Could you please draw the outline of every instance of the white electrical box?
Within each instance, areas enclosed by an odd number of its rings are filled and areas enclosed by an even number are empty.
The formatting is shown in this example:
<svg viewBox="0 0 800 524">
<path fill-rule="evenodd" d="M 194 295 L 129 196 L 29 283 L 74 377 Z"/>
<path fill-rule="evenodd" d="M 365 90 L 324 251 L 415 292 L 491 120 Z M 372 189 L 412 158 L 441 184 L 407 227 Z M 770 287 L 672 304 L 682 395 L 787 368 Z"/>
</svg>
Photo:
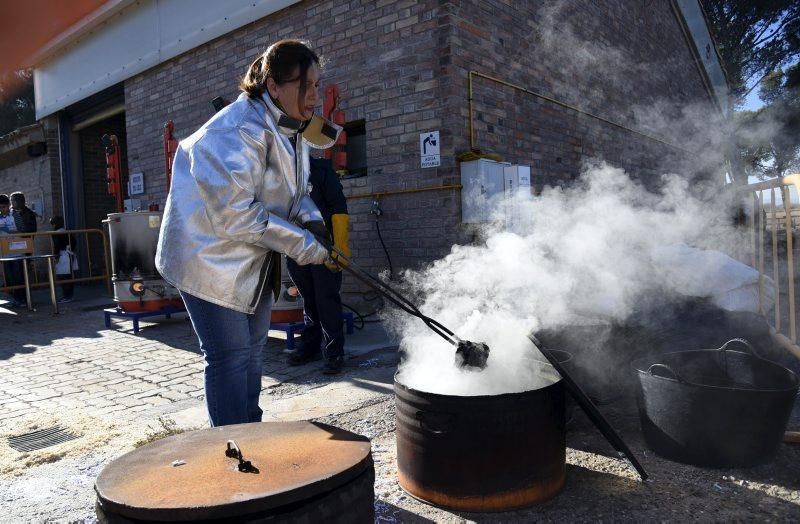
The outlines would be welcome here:
<svg viewBox="0 0 800 524">
<path fill-rule="evenodd" d="M 531 180 L 531 170 L 530 166 L 518 165 L 512 165 L 504 167 L 504 187 L 506 197 L 511 197 L 516 194 L 517 190 L 521 188 L 525 191 L 530 192 Z"/>
<path fill-rule="evenodd" d="M 530 166 L 518 165 L 512 165 L 504 167 L 504 184 L 505 200 L 503 208 L 506 221 L 510 224 L 519 224 L 524 222 L 526 205 L 523 203 L 530 199 L 531 195 L 531 171 Z"/>
<path fill-rule="evenodd" d="M 503 198 L 505 187 L 504 168 L 511 165 L 505 162 L 498 162 L 486 159 L 477 160 L 461 163 L 462 205 L 462 222 L 466 224 L 489 222 L 495 209 L 495 205 L 498 200 Z"/>
</svg>

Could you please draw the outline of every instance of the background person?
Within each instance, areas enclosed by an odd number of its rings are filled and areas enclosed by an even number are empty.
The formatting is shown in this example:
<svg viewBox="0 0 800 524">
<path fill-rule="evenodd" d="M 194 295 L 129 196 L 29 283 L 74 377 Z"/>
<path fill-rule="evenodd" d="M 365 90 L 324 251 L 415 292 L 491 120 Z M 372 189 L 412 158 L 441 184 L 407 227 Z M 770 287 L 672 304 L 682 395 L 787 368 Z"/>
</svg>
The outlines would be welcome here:
<svg viewBox="0 0 800 524">
<path fill-rule="evenodd" d="M 301 365 L 323 357 L 326 361 L 322 371 L 326 374 L 338 374 L 344 366 L 344 329 L 341 315 L 342 307 L 341 295 L 342 271 L 333 271 L 324 265 L 311 265 L 301 266 L 291 260 L 287 260 L 287 268 L 292 279 L 303 298 L 305 327 L 302 332 L 297 349 L 289 359 L 289 365 Z M 327 230 L 323 232 L 345 256 L 350 257 L 349 238 L 349 218 L 346 199 L 340 181 L 328 159 L 311 159 L 310 185 L 312 189 L 310 194 L 312 199 L 322 213 Z"/>
<path fill-rule="evenodd" d="M 156 256 L 156 267 L 163 277 L 180 291 L 204 354 L 206 403 L 211 426 L 261 421 L 262 411 L 258 404 L 261 387 L 262 364 L 273 301 L 280 288 L 280 252 L 302 265 L 324 263 L 329 253 L 303 226 L 322 222 L 322 216 L 308 195 L 309 147 L 331 147 L 341 129 L 313 115 L 318 101 L 319 58 L 304 41 L 284 40 L 273 44 L 252 63 L 240 85 L 242 94 L 181 143 L 175 155 L 172 182 L 165 209 Z"/>
<path fill-rule="evenodd" d="M 37 232 L 37 214 L 27 207 L 25 195 L 21 192 L 13 192 L 10 197 L 12 209 L 11 210 L 17 229 L 18 233 L 33 233 Z"/>
<path fill-rule="evenodd" d="M 27 207 L 25 197 L 22 192 L 15 192 L 10 195 L 11 213 L 16 229 L 16 233 L 33 233 L 37 232 L 37 226 L 36 215 L 31 209 Z M 8 263 L 8 285 L 17 285 L 24 284 L 24 279 L 23 264 L 28 261 L 21 260 Z M 26 303 L 26 293 L 24 288 L 20 288 L 12 291 L 12 295 L 14 299 L 12 306 L 20 306 Z M 32 253 L 24 253 L 24 255 L 29 255 Z"/>
<path fill-rule="evenodd" d="M 72 249 L 74 242 L 73 235 L 64 233 L 64 234 L 52 236 L 53 246 L 53 254 L 57 256 L 55 267 L 57 280 L 67 280 L 71 279 L 73 275 L 73 271 L 77 269 L 76 265 L 75 255 Z M 74 284 L 70 282 L 60 284 L 62 291 L 62 298 L 57 302 L 62 303 L 72 302 L 74 294 Z M 63 216 L 52 216 L 49 221 L 54 231 L 65 232 Z"/>
<path fill-rule="evenodd" d="M 16 225 L 13 217 L 10 211 L 10 200 L 7 194 L 0 194 L 0 235 L 11 235 L 17 232 Z M 12 285 L 13 278 L 11 275 L 14 270 L 11 267 L 14 262 L 3 262 L 4 285 L 8 286 Z M 11 307 L 15 307 L 19 305 L 14 297 L 12 291 L 11 298 Z"/>
</svg>

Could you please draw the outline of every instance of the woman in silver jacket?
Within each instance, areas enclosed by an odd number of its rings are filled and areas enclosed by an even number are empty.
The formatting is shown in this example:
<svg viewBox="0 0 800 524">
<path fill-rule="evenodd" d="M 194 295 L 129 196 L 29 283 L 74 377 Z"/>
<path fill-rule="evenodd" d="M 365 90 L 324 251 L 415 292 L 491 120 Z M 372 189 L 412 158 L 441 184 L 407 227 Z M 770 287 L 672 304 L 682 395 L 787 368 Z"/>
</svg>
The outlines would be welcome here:
<svg viewBox="0 0 800 524">
<path fill-rule="evenodd" d="M 323 219 L 308 195 L 309 147 L 330 147 L 341 129 L 313 115 L 318 100 L 319 58 L 303 41 L 285 40 L 273 44 L 250 66 L 240 86 L 243 93 L 179 145 L 174 158 L 172 183 L 165 209 L 155 261 L 161 276 L 180 290 L 205 358 L 205 400 L 211 426 L 260 421 L 262 413 L 258 401 L 261 389 L 262 353 L 266 342 L 275 287 L 280 278 L 280 253 L 284 253 L 301 265 L 329 262 L 327 250 L 310 233 Z"/>
</svg>

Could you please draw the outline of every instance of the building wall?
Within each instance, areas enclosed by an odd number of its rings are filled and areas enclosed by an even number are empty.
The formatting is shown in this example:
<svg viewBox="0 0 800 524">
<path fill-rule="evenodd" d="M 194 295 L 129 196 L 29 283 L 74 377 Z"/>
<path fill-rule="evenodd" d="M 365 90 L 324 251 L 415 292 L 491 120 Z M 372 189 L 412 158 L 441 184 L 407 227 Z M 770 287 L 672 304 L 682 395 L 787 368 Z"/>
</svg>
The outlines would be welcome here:
<svg viewBox="0 0 800 524">
<path fill-rule="evenodd" d="M 554 10 L 551 3 L 474 0 L 454 1 L 354 0 L 349 2 L 309 1 L 292 6 L 125 81 L 129 171 L 145 173 L 146 194 L 142 200 L 163 205 L 166 198 L 162 133 L 165 121 L 173 119 L 178 139 L 188 136 L 214 113 L 209 100 L 217 96 L 236 98 L 238 80 L 251 62 L 270 42 L 287 37 L 308 38 L 327 61 L 322 84 L 338 82 L 348 121 L 366 120 L 368 176 L 343 181 L 351 212 L 353 255 L 358 262 L 376 273 L 388 266 L 378 239 L 370 194 L 459 184 L 460 178 L 456 155 L 469 149 L 467 114 L 467 71 L 476 69 L 632 127 L 642 122 L 635 107 L 703 101 L 705 95 L 698 73 L 668 2 L 626 3 L 573 0 Z M 475 84 L 475 135 L 479 149 L 499 153 L 509 161 L 532 165 L 539 182 L 556 183 L 576 178 L 584 159 L 598 156 L 625 167 L 641 177 L 652 178 L 666 158 L 675 154 L 674 149 L 551 103 L 478 79 Z M 460 226 L 460 192 L 452 189 L 381 196 L 380 229 L 396 270 L 426 263 L 447 253 L 453 243 L 470 239 Z M 440 130 L 442 158 L 439 168 L 420 169 L 419 133 Z M 623 58 L 632 58 L 633 67 L 618 69 Z"/>
<path fill-rule="evenodd" d="M 24 146 L 19 149 L 4 155 L 0 162 L 0 193 L 4 193 L 10 196 L 14 192 L 20 191 L 25 195 L 27 204 L 31 207 L 35 207 L 39 217 L 37 225 L 39 229 L 47 228 L 47 221 L 53 214 L 52 197 L 52 188 L 50 182 L 50 162 L 47 154 L 33 158 L 29 157 Z"/>
<path fill-rule="evenodd" d="M 703 123 L 713 108 L 669 2 L 621 2 L 578 0 L 556 3 L 533 2 L 509 4 L 501 1 L 474 0 L 447 5 L 442 16 L 450 30 L 448 41 L 452 66 L 449 70 L 448 96 L 457 110 L 449 112 L 444 126 L 453 130 L 455 152 L 469 148 L 468 109 L 465 97 L 469 69 L 487 74 L 637 131 L 641 131 L 677 147 L 672 147 L 536 96 L 479 77 L 473 81 L 475 147 L 501 154 L 507 161 L 531 165 L 537 183 L 559 185 L 578 176 L 583 162 L 590 158 L 602 159 L 624 168 L 647 184 L 668 167 L 672 170 L 695 157 L 685 152 L 687 145 L 675 131 Z"/>
<path fill-rule="evenodd" d="M 64 212 L 62 198 L 61 171 L 61 164 L 59 134 L 58 129 L 58 120 L 56 116 L 52 116 L 44 119 L 45 133 L 45 138 L 47 146 L 47 153 L 49 168 L 49 185 L 51 192 L 51 203 L 52 216 L 60 216 L 64 217 Z"/>
</svg>

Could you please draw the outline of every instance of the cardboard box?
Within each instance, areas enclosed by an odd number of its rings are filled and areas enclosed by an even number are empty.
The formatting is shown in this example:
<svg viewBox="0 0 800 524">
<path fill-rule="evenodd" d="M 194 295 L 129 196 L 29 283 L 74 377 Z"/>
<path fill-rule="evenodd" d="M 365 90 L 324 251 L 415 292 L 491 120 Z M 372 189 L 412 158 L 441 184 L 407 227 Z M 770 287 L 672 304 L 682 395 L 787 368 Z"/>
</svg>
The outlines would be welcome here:
<svg viewBox="0 0 800 524">
<path fill-rule="evenodd" d="M 21 237 L 6 235 L 2 235 L 0 238 L 0 255 L 4 256 L 9 255 L 22 255 L 33 252 L 33 238 L 29 237 Z"/>
</svg>

